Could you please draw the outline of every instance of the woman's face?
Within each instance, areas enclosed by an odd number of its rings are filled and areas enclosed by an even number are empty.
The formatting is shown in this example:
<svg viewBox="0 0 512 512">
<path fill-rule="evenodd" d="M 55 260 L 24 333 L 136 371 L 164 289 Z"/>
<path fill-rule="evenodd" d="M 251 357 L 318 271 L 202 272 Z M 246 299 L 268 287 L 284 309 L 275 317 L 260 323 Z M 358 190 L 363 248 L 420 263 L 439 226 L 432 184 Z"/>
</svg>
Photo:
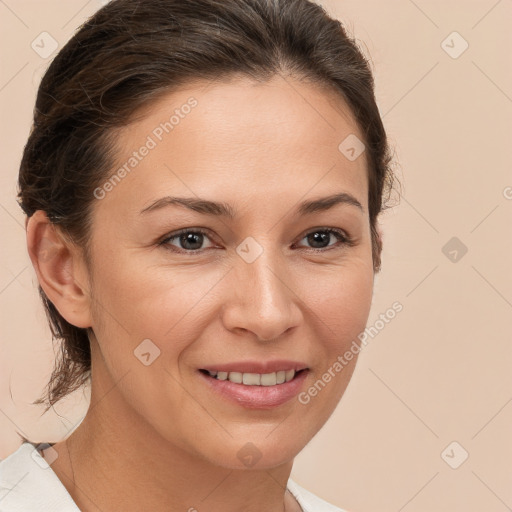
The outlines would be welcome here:
<svg viewBox="0 0 512 512">
<path fill-rule="evenodd" d="M 136 414 L 147 428 L 145 435 L 153 431 L 186 452 L 225 467 L 244 468 L 259 459 L 258 467 L 273 467 L 290 461 L 322 427 L 337 405 L 351 377 L 356 356 L 348 363 L 343 357 L 365 327 L 372 299 L 373 273 L 368 206 L 367 159 L 356 138 L 364 139 L 341 98 L 316 86 L 278 77 L 263 85 L 247 80 L 191 86 L 159 99 L 143 118 L 119 132 L 118 158 L 108 183 L 95 191 L 91 245 L 92 279 L 91 292 L 93 380 L 117 386 L 111 405 L 118 415 Z M 124 430 L 132 424 L 117 418 Z M 339 201 L 326 199 L 340 194 Z"/>
</svg>

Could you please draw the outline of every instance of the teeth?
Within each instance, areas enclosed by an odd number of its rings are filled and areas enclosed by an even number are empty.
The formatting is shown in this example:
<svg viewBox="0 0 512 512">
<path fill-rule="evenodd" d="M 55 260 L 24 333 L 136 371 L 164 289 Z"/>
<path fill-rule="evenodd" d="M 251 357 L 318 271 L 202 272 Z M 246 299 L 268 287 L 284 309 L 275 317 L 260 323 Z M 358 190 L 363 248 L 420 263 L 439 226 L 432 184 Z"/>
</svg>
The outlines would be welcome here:
<svg viewBox="0 0 512 512">
<path fill-rule="evenodd" d="M 261 374 L 249 373 L 244 373 L 242 376 L 242 380 L 243 384 L 248 385 L 261 385 Z"/>
<path fill-rule="evenodd" d="M 270 386 L 291 381 L 294 377 L 296 373 L 295 369 L 294 370 L 282 371 L 264 374 L 233 372 L 209 371 L 210 376 L 217 378 L 219 380 L 228 380 L 234 383 L 247 385 Z"/>
<path fill-rule="evenodd" d="M 276 385 L 277 383 L 277 373 L 270 373 L 268 374 L 263 374 L 261 375 L 260 384 L 263 386 L 267 386 Z"/>
<path fill-rule="evenodd" d="M 230 372 L 228 375 L 228 380 L 232 381 L 230 382 L 241 384 L 243 380 L 243 374 L 239 372 Z"/>
<path fill-rule="evenodd" d="M 287 372 L 286 370 L 285 378 L 286 382 L 287 382 L 294 378 L 295 374 L 295 370 L 288 370 Z"/>
</svg>

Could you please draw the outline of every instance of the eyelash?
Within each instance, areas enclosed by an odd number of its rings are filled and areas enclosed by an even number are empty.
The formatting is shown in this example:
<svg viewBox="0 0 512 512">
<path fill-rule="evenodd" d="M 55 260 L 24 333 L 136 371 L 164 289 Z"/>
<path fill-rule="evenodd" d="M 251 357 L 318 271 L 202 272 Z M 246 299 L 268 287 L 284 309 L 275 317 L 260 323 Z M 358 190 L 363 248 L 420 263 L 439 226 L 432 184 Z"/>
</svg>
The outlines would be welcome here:
<svg viewBox="0 0 512 512">
<path fill-rule="evenodd" d="M 192 255 L 199 254 L 209 249 L 192 250 L 180 249 L 169 244 L 170 240 L 177 238 L 184 234 L 189 233 L 200 234 L 210 238 L 208 231 L 200 228 L 186 228 L 173 233 L 172 233 L 157 244 L 165 249 L 176 253 Z M 334 234 L 341 243 L 337 246 L 328 246 L 325 248 L 306 248 L 307 252 L 319 253 L 345 246 L 351 247 L 356 244 L 353 239 L 343 231 L 335 228 L 316 228 L 306 233 L 301 239 L 305 239 L 308 235 L 319 232 L 322 233 Z"/>
</svg>

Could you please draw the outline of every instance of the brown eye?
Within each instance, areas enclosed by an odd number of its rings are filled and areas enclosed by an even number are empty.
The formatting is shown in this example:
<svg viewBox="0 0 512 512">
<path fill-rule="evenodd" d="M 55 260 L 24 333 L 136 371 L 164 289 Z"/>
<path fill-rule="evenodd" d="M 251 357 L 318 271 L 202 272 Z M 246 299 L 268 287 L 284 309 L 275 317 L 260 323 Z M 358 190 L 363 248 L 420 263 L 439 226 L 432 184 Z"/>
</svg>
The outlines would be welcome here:
<svg viewBox="0 0 512 512">
<path fill-rule="evenodd" d="M 206 231 L 199 229 L 185 229 L 171 234 L 159 243 L 167 249 L 174 250 L 178 252 L 202 252 L 205 239 L 209 239 Z M 175 243 L 180 245 L 176 248 Z"/>
<path fill-rule="evenodd" d="M 318 228 L 308 233 L 302 240 L 306 240 L 311 245 L 310 249 L 318 251 L 322 251 L 324 249 L 338 246 L 353 245 L 353 243 L 349 236 L 340 230 L 332 228 Z M 329 243 L 335 238 L 340 242 L 337 244 L 333 244 Z"/>
</svg>

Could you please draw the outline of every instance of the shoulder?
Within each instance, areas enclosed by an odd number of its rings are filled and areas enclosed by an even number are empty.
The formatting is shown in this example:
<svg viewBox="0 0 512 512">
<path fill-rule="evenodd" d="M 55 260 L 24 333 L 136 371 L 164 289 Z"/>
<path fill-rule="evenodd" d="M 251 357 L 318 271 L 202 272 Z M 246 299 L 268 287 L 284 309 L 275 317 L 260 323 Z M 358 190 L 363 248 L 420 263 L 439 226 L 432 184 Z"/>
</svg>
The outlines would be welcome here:
<svg viewBox="0 0 512 512">
<path fill-rule="evenodd" d="M 51 468 L 32 443 L 26 441 L 16 451 L 0 462 L 0 512 L 25 512 L 29 510 L 33 512 L 79 512 L 78 508 L 64 486 Z"/>
<path fill-rule="evenodd" d="M 299 485 L 290 478 L 287 486 L 290 491 L 295 497 L 302 508 L 304 512 L 348 512 L 327 502 Z"/>
</svg>

